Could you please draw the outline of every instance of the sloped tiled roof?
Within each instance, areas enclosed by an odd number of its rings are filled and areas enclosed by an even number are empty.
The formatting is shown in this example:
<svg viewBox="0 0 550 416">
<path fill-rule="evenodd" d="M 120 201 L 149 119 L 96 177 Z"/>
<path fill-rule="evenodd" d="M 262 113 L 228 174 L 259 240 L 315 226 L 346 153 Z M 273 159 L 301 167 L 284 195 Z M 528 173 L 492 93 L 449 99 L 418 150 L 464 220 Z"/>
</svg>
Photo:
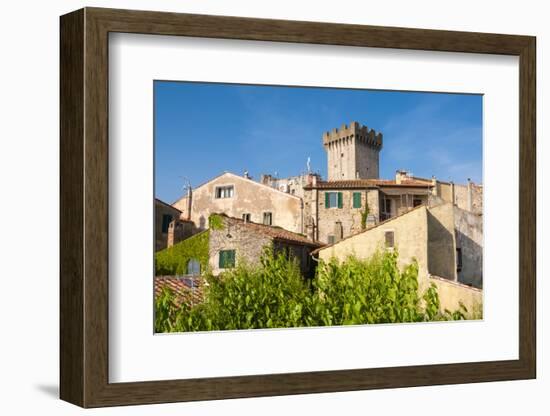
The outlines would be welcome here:
<svg viewBox="0 0 550 416">
<path fill-rule="evenodd" d="M 177 308 L 183 304 L 192 305 L 201 303 L 203 299 L 203 284 L 201 278 L 183 278 L 167 276 L 154 277 L 154 286 L 155 300 L 159 297 L 164 288 L 171 290 L 175 295 L 174 300 L 174 304 Z"/>
<path fill-rule="evenodd" d="M 306 236 L 286 230 L 280 227 L 272 226 L 251 222 L 246 222 L 238 218 L 230 217 L 225 214 L 216 214 L 226 218 L 233 223 L 238 224 L 253 231 L 272 238 L 275 240 L 283 241 L 291 243 L 295 243 L 303 245 L 307 245 L 313 247 L 322 247 L 324 244 L 310 240 Z"/>
<path fill-rule="evenodd" d="M 419 187 L 424 188 L 433 186 L 431 184 L 424 181 L 412 180 L 406 180 L 398 183 L 394 180 L 372 179 L 357 179 L 353 180 L 344 180 L 322 181 L 318 181 L 316 185 L 309 185 L 304 187 L 304 189 L 362 189 L 372 187 Z"/>
<path fill-rule="evenodd" d="M 350 239 L 358 235 L 366 233 L 376 228 L 386 225 L 399 218 L 409 214 L 414 211 L 417 211 L 423 209 L 429 209 L 424 205 L 420 205 L 410 209 L 402 213 L 380 222 L 374 225 L 363 230 L 358 231 L 349 235 L 334 243 L 325 245 L 315 250 L 311 253 L 312 255 L 316 254 L 322 250 L 332 247 L 337 245 L 343 241 Z"/>
</svg>

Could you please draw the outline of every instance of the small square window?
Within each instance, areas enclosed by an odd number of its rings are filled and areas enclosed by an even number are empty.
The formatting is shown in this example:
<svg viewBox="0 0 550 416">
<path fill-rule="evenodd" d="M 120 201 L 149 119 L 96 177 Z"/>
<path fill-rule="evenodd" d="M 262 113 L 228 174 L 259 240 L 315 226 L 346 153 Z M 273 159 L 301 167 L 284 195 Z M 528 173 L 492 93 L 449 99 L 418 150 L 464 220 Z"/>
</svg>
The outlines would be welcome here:
<svg viewBox="0 0 550 416">
<path fill-rule="evenodd" d="M 251 214 L 249 213 L 246 213 L 242 214 L 242 217 L 243 221 L 247 223 L 251 221 Z"/>
<path fill-rule="evenodd" d="M 388 248 L 393 248 L 394 246 L 394 231 L 386 231 L 385 234 L 385 247 Z"/>
<path fill-rule="evenodd" d="M 329 235 L 328 238 L 328 244 L 334 244 L 335 242 L 335 236 L 333 235 Z"/>
<path fill-rule="evenodd" d="M 235 250 L 220 250 L 219 255 L 219 268 L 231 268 L 235 267 Z"/>
</svg>

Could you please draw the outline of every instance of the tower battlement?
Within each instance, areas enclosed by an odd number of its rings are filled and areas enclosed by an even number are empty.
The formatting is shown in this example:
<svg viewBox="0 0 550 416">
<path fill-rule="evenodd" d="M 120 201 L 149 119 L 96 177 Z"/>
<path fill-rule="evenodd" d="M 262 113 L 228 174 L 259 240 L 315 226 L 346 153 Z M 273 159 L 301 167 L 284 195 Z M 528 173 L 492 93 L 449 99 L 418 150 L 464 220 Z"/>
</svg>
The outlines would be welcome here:
<svg viewBox="0 0 550 416">
<path fill-rule="evenodd" d="M 339 128 L 335 128 L 330 131 L 325 132 L 323 135 L 323 145 L 325 146 L 343 140 L 351 140 L 355 139 L 358 143 L 362 143 L 376 148 L 381 149 L 383 144 L 383 135 L 368 127 L 364 126 L 357 122 L 352 122 L 348 125 L 344 124 Z"/>
<path fill-rule="evenodd" d="M 328 175 L 328 180 L 357 179 L 375 179 L 379 178 L 379 153 L 382 148 L 383 142 L 383 138 L 382 134 L 357 122 L 352 122 L 348 125 L 344 124 L 339 128 L 335 128 L 330 131 L 324 133 L 322 138 L 324 147 L 327 153 Z"/>
</svg>

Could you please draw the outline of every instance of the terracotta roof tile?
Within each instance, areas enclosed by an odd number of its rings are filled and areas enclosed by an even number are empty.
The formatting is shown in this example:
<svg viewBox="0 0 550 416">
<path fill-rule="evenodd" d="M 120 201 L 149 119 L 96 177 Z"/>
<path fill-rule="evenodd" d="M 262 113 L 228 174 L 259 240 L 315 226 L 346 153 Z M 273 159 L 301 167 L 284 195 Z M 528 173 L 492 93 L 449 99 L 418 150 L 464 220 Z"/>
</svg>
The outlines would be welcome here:
<svg viewBox="0 0 550 416">
<path fill-rule="evenodd" d="M 325 245 L 319 242 L 315 242 L 300 234 L 289 231 L 280 227 L 272 226 L 251 222 L 244 222 L 242 219 L 231 217 L 225 214 L 217 214 L 227 218 L 234 223 L 237 223 L 244 227 L 248 228 L 253 231 L 263 234 L 276 240 L 283 241 L 316 247 L 320 247 Z"/>
<path fill-rule="evenodd" d="M 318 181 L 316 185 L 309 185 L 303 188 L 308 189 L 355 189 L 360 188 L 360 189 L 372 187 L 384 187 L 388 186 L 395 187 L 431 187 L 431 184 L 424 181 L 412 180 L 406 180 L 398 183 L 394 180 L 372 179 L 356 179 L 354 180 L 346 180 L 324 181 Z"/>
<path fill-rule="evenodd" d="M 203 280 L 199 277 L 184 277 L 158 276 L 154 278 L 154 286 L 155 300 L 159 297 L 165 287 L 175 293 L 174 304 L 177 308 L 183 304 L 191 305 L 201 303 L 203 300 Z"/>
</svg>

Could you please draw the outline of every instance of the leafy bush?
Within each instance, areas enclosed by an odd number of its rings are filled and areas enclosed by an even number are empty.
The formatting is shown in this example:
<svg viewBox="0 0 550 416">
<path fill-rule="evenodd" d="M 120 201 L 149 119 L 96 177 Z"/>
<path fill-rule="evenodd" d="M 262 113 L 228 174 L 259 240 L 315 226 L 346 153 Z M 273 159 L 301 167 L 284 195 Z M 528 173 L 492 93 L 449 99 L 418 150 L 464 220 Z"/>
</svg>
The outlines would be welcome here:
<svg viewBox="0 0 550 416">
<path fill-rule="evenodd" d="M 380 253 L 367 260 L 350 257 L 341 263 L 335 260 L 326 263 L 320 262 L 316 276 L 311 283 L 303 278 L 295 261 L 287 259 L 283 254 L 273 255 L 271 248 L 264 251 L 259 268 L 240 263 L 238 267 L 215 277 L 208 274 L 204 303 L 192 307 L 185 305 L 177 308 L 170 301 L 170 293 L 166 292 L 156 300 L 155 331 L 161 332 L 317 326 L 430 321 L 436 320 L 465 319 L 464 311 L 440 312 L 437 289 L 434 284 L 421 296 L 418 292 L 418 266 L 415 261 L 400 272 L 397 263 L 397 253 Z"/>
<path fill-rule="evenodd" d="M 201 270 L 206 270 L 209 258 L 209 231 L 207 230 L 188 238 L 170 247 L 160 251 L 155 254 L 155 276 L 170 275 L 181 275 L 187 273 L 187 266 L 190 259 L 197 259 L 201 266 Z"/>
</svg>

